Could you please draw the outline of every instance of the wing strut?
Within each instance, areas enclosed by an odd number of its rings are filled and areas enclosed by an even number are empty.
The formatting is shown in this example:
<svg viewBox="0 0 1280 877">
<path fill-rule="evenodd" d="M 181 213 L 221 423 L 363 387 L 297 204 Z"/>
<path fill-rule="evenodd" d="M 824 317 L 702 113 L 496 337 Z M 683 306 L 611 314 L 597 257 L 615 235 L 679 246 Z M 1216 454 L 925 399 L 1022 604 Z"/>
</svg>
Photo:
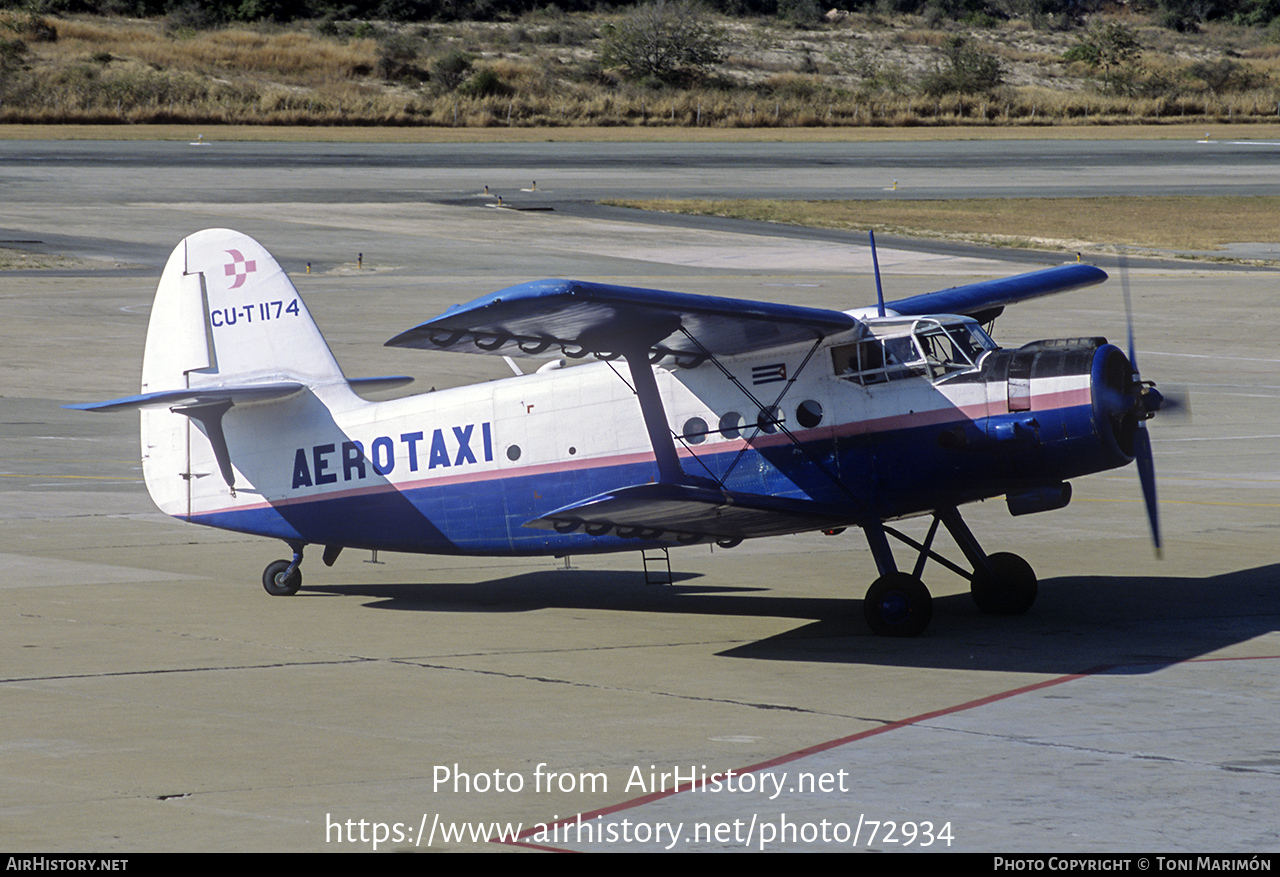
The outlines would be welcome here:
<svg viewBox="0 0 1280 877">
<path fill-rule="evenodd" d="M 659 471 L 659 482 L 664 483 L 687 483 L 691 480 L 681 466 L 653 371 L 653 367 L 649 362 L 649 344 L 643 344 L 623 349 L 621 353 L 628 365 Z"/>
<path fill-rule="evenodd" d="M 766 408 L 754 394 L 690 333 L 682 327 L 680 331 L 705 354 L 708 360 L 762 412 L 776 408 L 803 371 L 821 344 L 821 338 L 817 339 L 811 349 L 775 399 L 772 406 Z M 797 438 L 783 422 L 775 420 L 775 425 L 791 442 L 798 449 L 806 455 L 809 459 L 858 508 L 861 504 L 851 490 L 815 455 L 803 444 Z M 745 454 L 750 442 L 749 439 L 722 476 L 721 485 Z M 752 439 L 760 431 L 760 425 L 758 421 Z"/>
</svg>

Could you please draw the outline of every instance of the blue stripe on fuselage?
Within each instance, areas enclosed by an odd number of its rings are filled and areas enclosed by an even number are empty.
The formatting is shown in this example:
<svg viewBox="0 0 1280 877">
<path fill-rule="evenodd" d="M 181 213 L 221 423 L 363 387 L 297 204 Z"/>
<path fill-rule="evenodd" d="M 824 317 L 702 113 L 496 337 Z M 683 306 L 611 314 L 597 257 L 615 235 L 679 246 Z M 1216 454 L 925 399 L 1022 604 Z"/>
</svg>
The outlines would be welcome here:
<svg viewBox="0 0 1280 877">
<path fill-rule="evenodd" d="M 788 442 L 749 449 L 724 481 L 728 489 L 848 506 L 852 520 L 868 509 L 879 518 L 892 518 L 960 504 L 1123 465 L 1100 442 L 1094 431 L 1091 405 L 1034 411 L 1035 429 L 1030 437 L 1023 431 L 1007 431 L 1016 437 L 1005 442 L 993 439 L 998 421 L 1028 417 L 1026 412 L 806 442 L 803 451 Z M 611 536 L 596 537 L 526 528 L 522 524 L 551 510 L 622 486 L 656 481 L 658 467 L 651 461 L 488 477 L 434 484 L 425 481 L 403 490 L 387 488 L 193 516 L 195 523 L 292 541 L 421 553 L 496 555 L 580 554 L 638 549 L 640 542 Z M 698 453 L 699 461 L 682 459 L 686 473 L 723 478 L 738 455 L 737 450 Z M 965 437 L 958 447 L 941 447 L 939 433 L 960 427 Z"/>
</svg>

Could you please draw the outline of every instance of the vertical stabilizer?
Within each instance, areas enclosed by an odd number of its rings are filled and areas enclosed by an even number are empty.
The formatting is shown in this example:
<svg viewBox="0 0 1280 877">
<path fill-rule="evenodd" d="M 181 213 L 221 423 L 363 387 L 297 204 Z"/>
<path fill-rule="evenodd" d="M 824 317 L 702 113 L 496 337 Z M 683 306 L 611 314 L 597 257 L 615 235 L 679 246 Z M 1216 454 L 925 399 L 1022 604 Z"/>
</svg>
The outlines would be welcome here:
<svg viewBox="0 0 1280 877">
<path fill-rule="evenodd" d="M 329 405 L 359 404 L 296 289 L 272 256 L 257 241 L 229 229 L 208 229 L 180 241 L 166 264 L 153 304 L 143 361 L 142 396 L 135 399 L 142 411 L 141 433 L 143 464 L 148 489 L 160 509 L 184 517 L 234 500 L 237 489 L 254 491 L 259 473 L 247 478 L 242 472 L 258 453 L 270 453 L 285 428 L 326 413 Z M 198 391 L 169 403 L 175 391 Z M 304 388 L 311 389 L 291 401 L 278 401 Z"/>
<path fill-rule="evenodd" d="M 344 381 L 341 371 L 295 288 L 273 257 L 255 240 L 229 229 L 208 229 L 185 238 L 173 252 L 162 275 L 152 311 L 144 356 L 142 390 L 146 393 L 235 381 L 290 378 L 311 385 Z"/>
</svg>

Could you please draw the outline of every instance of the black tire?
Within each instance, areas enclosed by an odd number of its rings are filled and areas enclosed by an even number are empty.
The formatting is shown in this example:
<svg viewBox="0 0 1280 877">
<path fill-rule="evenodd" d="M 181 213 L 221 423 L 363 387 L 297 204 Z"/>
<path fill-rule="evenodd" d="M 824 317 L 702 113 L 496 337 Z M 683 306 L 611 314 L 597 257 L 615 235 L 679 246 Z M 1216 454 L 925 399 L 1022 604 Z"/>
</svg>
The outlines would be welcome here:
<svg viewBox="0 0 1280 877">
<path fill-rule="evenodd" d="M 290 596 L 296 594 L 302 583 L 302 573 L 300 568 L 295 568 L 291 576 L 285 579 L 285 573 L 290 565 L 290 561 L 278 560 L 269 564 L 265 569 L 263 575 L 263 586 L 267 593 L 273 596 Z"/>
<path fill-rule="evenodd" d="M 929 625 L 932 614 L 932 597 L 921 580 L 907 573 L 897 572 L 881 576 L 869 587 L 863 602 L 864 615 L 868 624 L 876 635 L 898 637 L 918 637 Z"/>
<path fill-rule="evenodd" d="M 1020 556 L 1009 553 L 997 553 L 989 556 L 993 572 L 977 571 L 971 583 L 971 594 L 975 603 L 983 613 L 995 615 L 1024 615 L 1035 602 L 1038 590 L 1037 578 L 1031 566 Z"/>
</svg>

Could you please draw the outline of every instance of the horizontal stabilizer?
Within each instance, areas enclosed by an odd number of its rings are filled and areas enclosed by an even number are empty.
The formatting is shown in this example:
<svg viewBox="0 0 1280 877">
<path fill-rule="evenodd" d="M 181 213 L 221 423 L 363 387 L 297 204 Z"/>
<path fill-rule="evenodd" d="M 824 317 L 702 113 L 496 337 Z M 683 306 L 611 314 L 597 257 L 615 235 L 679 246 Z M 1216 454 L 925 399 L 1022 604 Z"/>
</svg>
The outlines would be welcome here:
<svg viewBox="0 0 1280 877">
<path fill-rule="evenodd" d="M 214 405 L 227 402 L 242 404 L 285 398 L 305 390 L 305 385 L 295 382 L 274 382 L 276 383 L 220 386 L 203 386 L 195 388 L 154 392 L 118 398 L 101 402 L 69 404 L 60 407 L 71 409 L 101 412 L 109 412 L 133 409 L 189 407 Z"/>
<path fill-rule="evenodd" d="M 679 329 L 691 334 L 713 355 L 736 355 L 821 338 L 853 328 L 855 320 L 844 313 L 830 310 L 568 280 L 543 280 L 516 285 L 456 307 L 389 340 L 387 346 L 494 354 L 534 356 L 612 354 L 643 344 L 652 354 L 699 358 L 704 352 Z"/>
<path fill-rule="evenodd" d="M 742 539 L 835 528 L 853 523 L 855 516 L 850 511 L 809 501 L 744 493 L 684 484 L 650 483 L 625 487 L 566 506 L 527 522 L 524 526 L 570 533 L 581 529 L 591 535 L 613 535 L 656 541 L 696 542 L 711 539 Z"/>
<path fill-rule="evenodd" d="M 1107 279 L 1107 274 L 1097 267 L 1081 263 L 1074 263 L 1043 270 L 951 288 L 887 303 L 888 308 L 904 316 L 914 316 L 934 314 L 957 314 L 977 317 L 998 315 L 1004 306 L 1025 300 L 1100 284 Z"/>
<path fill-rule="evenodd" d="M 395 389 L 413 383 L 414 377 L 393 375 L 376 377 L 348 379 L 348 383 L 353 390 L 360 392 L 371 392 Z"/>
</svg>

